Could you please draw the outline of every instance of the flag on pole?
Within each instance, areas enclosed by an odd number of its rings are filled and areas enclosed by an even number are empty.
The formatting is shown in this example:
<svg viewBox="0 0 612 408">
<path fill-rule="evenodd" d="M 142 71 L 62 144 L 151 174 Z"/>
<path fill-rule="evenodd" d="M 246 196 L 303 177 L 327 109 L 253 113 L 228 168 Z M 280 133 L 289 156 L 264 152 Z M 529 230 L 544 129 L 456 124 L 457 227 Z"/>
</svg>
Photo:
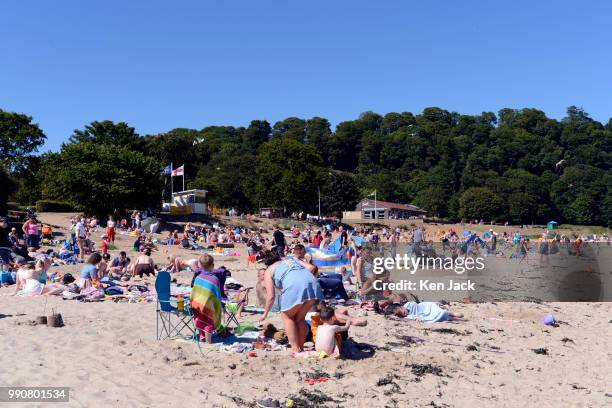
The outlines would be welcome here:
<svg viewBox="0 0 612 408">
<path fill-rule="evenodd" d="M 376 195 L 376 191 L 372 192 L 372 193 L 368 195 L 368 197 L 375 196 Z"/>
<path fill-rule="evenodd" d="M 177 168 L 172 171 L 172 176 L 184 176 L 184 165 L 181 166 Z"/>
<path fill-rule="evenodd" d="M 163 170 L 161 174 L 164 175 L 171 175 L 172 171 L 171 165 L 167 165 L 169 166 L 166 166 Z"/>
</svg>

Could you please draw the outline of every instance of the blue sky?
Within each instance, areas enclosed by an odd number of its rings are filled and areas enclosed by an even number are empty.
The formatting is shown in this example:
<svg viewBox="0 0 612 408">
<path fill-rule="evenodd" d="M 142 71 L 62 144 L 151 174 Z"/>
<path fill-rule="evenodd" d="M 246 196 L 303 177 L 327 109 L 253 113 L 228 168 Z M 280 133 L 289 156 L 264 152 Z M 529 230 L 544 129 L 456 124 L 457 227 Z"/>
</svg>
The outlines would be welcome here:
<svg viewBox="0 0 612 408">
<path fill-rule="evenodd" d="M 201 128 L 210 125 L 247 125 L 251 119 L 266 119 L 272 122 L 291 116 L 325 116 L 334 124 L 356 118 L 361 112 L 420 111 L 429 105 L 472 114 L 504 108 L 536 107 L 559 119 L 570 104 L 581 106 L 596 119 L 606 122 L 612 115 L 612 2 L 608 1 L 357 1 L 204 1 L 52 1 L 5 0 L 0 11 L 0 108 L 32 115 L 49 137 L 44 149 L 58 149 L 74 130 L 94 120 L 126 121 L 141 134 L 161 133 L 176 127 Z"/>
</svg>

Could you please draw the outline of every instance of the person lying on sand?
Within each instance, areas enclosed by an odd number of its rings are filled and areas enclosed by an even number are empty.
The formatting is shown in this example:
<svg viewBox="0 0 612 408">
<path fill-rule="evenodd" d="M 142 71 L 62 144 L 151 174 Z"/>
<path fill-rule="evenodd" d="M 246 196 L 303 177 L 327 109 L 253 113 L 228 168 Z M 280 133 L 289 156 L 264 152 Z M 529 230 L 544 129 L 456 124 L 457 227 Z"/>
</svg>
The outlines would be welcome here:
<svg viewBox="0 0 612 408">
<path fill-rule="evenodd" d="M 195 273 L 197 270 L 198 264 L 198 260 L 195 258 L 184 260 L 178 255 L 175 255 L 168 258 L 170 262 L 167 269 L 171 273 L 175 273 L 188 268 Z"/>
<path fill-rule="evenodd" d="M 419 303 L 415 302 L 408 302 L 402 306 L 396 305 L 391 305 L 387 307 L 386 314 L 392 314 L 397 317 L 410 319 L 425 323 L 431 323 L 454 320 L 463 318 L 463 314 L 451 311 L 442 307 L 437 302 L 423 302 Z"/>
</svg>

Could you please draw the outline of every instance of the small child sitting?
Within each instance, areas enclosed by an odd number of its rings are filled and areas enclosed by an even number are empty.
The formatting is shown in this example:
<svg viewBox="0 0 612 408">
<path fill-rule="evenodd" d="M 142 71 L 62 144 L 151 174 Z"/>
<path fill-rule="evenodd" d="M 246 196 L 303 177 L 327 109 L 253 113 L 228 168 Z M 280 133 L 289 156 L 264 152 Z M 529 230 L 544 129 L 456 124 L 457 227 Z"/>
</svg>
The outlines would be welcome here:
<svg viewBox="0 0 612 408">
<path fill-rule="evenodd" d="M 326 305 L 323 305 L 319 310 L 319 317 L 323 323 L 316 328 L 315 352 L 324 352 L 329 355 L 340 355 L 341 351 L 341 344 L 342 340 L 339 333 L 348 331 L 351 325 L 351 321 L 348 319 L 345 325 L 338 325 L 339 322 L 335 319 L 335 312 L 333 308 Z"/>
</svg>

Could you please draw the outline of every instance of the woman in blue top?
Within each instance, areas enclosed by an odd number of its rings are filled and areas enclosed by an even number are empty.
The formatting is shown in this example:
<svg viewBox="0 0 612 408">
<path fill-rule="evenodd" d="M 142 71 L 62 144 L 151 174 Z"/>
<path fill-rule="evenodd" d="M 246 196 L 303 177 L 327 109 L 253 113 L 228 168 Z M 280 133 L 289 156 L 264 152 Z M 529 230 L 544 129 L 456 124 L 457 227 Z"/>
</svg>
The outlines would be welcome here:
<svg viewBox="0 0 612 408">
<path fill-rule="evenodd" d="M 267 316 L 274 303 L 276 291 L 280 291 L 279 299 L 281 314 L 286 332 L 293 352 L 302 352 L 307 333 L 306 315 L 314 305 L 323 299 L 323 292 L 313 273 L 315 266 L 297 259 L 281 259 L 276 251 L 270 251 L 263 255 L 263 261 L 267 268 L 264 274 L 263 284 L 266 292 L 266 301 L 264 314 L 260 320 L 264 320 Z"/>
<path fill-rule="evenodd" d="M 82 289 L 80 290 L 93 286 L 98 280 L 98 272 L 97 265 L 102 261 L 102 256 L 98 253 L 92 253 L 89 257 L 84 267 L 81 272 L 80 281 L 79 279 L 78 286 Z"/>
</svg>

